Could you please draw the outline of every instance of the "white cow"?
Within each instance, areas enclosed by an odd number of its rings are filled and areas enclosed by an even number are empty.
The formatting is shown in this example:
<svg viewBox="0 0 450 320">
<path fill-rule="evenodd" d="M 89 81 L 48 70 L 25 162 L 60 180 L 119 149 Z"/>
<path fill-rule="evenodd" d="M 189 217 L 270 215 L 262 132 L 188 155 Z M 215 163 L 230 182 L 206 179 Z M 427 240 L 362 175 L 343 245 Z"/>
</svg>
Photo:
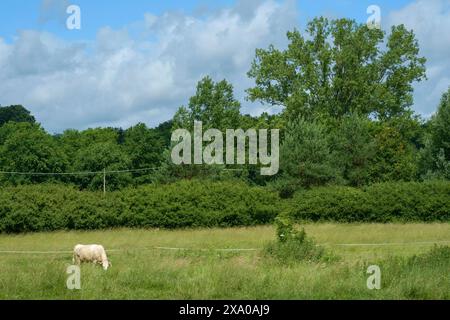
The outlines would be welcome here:
<svg viewBox="0 0 450 320">
<path fill-rule="evenodd" d="M 79 244 L 74 247 L 73 258 L 73 263 L 79 264 L 83 262 L 91 262 L 101 264 L 104 270 L 107 270 L 111 264 L 108 260 L 105 249 L 102 245 L 98 245 L 94 244 L 90 245 L 83 245 Z"/>
</svg>

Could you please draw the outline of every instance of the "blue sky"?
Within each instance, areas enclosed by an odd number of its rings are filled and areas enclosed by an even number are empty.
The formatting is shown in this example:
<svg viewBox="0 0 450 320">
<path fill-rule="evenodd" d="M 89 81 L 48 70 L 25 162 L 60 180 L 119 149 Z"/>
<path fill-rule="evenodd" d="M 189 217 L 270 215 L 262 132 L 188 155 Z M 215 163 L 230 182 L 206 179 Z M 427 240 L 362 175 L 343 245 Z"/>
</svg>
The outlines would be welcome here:
<svg viewBox="0 0 450 320">
<path fill-rule="evenodd" d="M 138 122 L 144 122 L 152 126 L 170 118 L 179 106 L 186 103 L 194 91 L 196 82 L 204 75 L 210 75 L 217 80 L 225 78 L 234 85 L 236 96 L 242 101 L 244 113 L 259 114 L 266 107 L 245 101 L 245 89 L 253 84 L 246 76 L 256 48 L 264 48 L 271 44 L 281 47 L 286 45 L 286 31 L 296 28 L 302 29 L 308 21 L 317 16 L 352 18 L 362 23 L 368 19 L 367 6 L 374 4 L 380 7 L 382 27 L 387 30 L 391 25 L 403 23 L 415 31 L 421 47 L 421 54 L 427 57 L 428 82 L 416 84 L 414 110 L 427 118 L 434 112 L 441 95 L 450 85 L 450 37 L 443 36 L 443 30 L 450 30 L 450 0 L 401 0 L 397 1 L 377 0 L 221 0 L 217 1 L 95 0 L 1 0 L 0 5 L 0 105 L 22 104 L 29 108 L 46 129 L 52 132 L 59 132 L 67 128 L 83 128 L 108 125 L 128 127 Z M 65 9 L 70 3 L 81 7 L 81 30 L 68 30 L 65 26 L 66 14 Z"/>
<path fill-rule="evenodd" d="M 45 5 L 43 0 L 1 0 L 0 5 L 0 18 L 2 22 L 0 29 L 0 36 L 11 41 L 18 31 L 22 29 L 31 29 L 51 32 L 66 39 L 75 40 L 88 40 L 94 38 L 99 28 L 106 26 L 114 28 L 120 28 L 142 19 L 144 13 L 150 12 L 156 15 L 160 15 L 168 11 L 177 11 L 198 16 L 207 15 L 208 11 L 212 11 L 222 8 L 231 7 L 237 3 L 233 0 L 200 0 L 158 0 L 86 0 L 68 1 L 68 3 L 78 5 L 82 10 L 82 29 L 76 32 L 72 32 L 66 29 L 62 20 L 57 18 L 55 14 L 57 3 L 64 3 L 64 1 L 47 1 L 53 5 L 52 12 L 43 13 Z M 350 17 L 364 23 L 367 18 L 366 9 L 369 5 L 374 4 L 374 0 L 304 0 L 297 1 L 302 10 L 299 20 L 300 25 L 301 23 L 322 14 Z M 387 0 L 375 1 L 377 5 L 388 11 L 401 8 L 412 1 L 404 0 L 391 1 Z"/>
<path fill-rule="evenodd" d="M 68 1 L 68 3 L 80 6 L 83 15 L 82 22 L 82 30 L 77 32 L 71 32 L 65 28 L 63 23 L 57 18 L 55 12 L 57 9 L 52 12 L 47 12 L 50 16 L 48 20 L 42 19 L 46 14 L 44 9 L 45 5 L 43 0 L 2 0 L 0 3 L 0 18 L 2 22 L 0 30 L 1 35 L 10 39 L 16 34 L 17 30 L 24 29 L 32 29 L 49 31 L 68 39 L 81 39 L 86 40 L 94 38 L 99 28 L 106 26 L 117 28 L 123 27 L 141 19 L 146 12 L 150 12 L 158 15 L 168 11 L 181 11 L 190 14 L 202 9 L 203 7 L 214 8 L 230 5 L 233 1 L 226 0 L 212 1 L 182 1 L 166 0 L 162 1 L 152 0 L 86 0 Z M 54 9 L 63 1 L 49 1 Z"/>
</svg>

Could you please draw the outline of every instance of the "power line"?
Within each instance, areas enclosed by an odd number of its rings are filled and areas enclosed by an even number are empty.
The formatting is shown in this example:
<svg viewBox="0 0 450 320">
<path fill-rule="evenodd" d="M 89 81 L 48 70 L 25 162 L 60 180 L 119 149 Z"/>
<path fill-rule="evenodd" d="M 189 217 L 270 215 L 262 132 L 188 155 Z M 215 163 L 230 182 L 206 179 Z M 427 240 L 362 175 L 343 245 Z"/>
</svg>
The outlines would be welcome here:
<svg viewBox="0 0 450 320">
<path fill-rule="evenodd" d="M 124 173 L 140 172 L 151 171 L 157 170 L 163 167 L 149 167 L 151 168 L 131 169 L 118 170 L 104 171 L 95 171 L 73 172 L 27 172 L 5 171 L 0 171 L 0 174 L 9 175 L 20 175 L 43 176 L 53 176 L 76 175 L 98 175 Z M 231 168 L 224 168 L 220 170 L 227 171 L 241 171 L 246 169 L 241 169 L 237 168 L 233 169 Z"/>
<path fill-rule="evenodd" d="M 26 175 L 43 176 L 47 176 L 70 175 L 90 175 L 107 174 L 124 173 L 135 172 L 139 172 L 155 170 L 156 170 L 162 167 L 151 167 L 153 168 L 131 169 L 120 170 L 102 171 L 95 171 L 73 172 L 24 172 L 4 171 L 0 171 L 0 174 L 17 175 Z"/>
</svg>

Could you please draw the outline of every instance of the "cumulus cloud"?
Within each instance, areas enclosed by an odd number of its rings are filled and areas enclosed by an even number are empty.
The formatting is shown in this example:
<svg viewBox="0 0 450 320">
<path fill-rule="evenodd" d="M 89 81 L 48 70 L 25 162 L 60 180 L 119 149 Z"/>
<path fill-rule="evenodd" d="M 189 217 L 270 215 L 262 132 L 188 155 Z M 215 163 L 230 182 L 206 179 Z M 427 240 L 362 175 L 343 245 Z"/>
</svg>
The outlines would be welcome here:
<svg viewBox="0 0 450 320">
<path fill-rule="evenodd" d="M 403 24 L 409 29 L 414 30 L 420 45 L 421 50 L 421 54 L 427 58 L 427 73 L 428 81 L 422 82 L 415 86 L 415 102 L 414 109 L 425 116 L 429 116 L 435 111 L 443 92 L 447 90 L 450 85 L 450 38 L 447 31 L 450 30 L 450 0 L 417 0 L 397 11 L 393 12 L 389 15 L 389 24 Z"/>
<path fill-rule="evenodd" d="M 153 126 L 170 118 L 181 104 L 185 104 L 194 92 L 197 81 L 207 74 L 218 80 L 225 78 L 233 83 L 238 97 L 243 100 L 245 89 L 253 84 L 246 76 L 256 48 L 265 47 L 272 43 L 278 46 L 285 46 L 285 32 L 296 26 L 298 16 L 294 2 L 287 1 L 283 3 L 269 1 L 241 1 L 231 8 L 217 10 L 204 17 L 168 12 L 158 16 L 150 13 L 145 14 L 142 21 L 132 26 L 140 26 L 138 37 L 127 26 L 118 30 L 106 27 L 99 30 L 95 40 L 90 42 L 67 42 L 49 33 L 33 31 L 20 31 L 12 43 L 7 43 L 0 38 L 0 96 L 2 105 L 21 103 L 29 108 L 50 132 L 59 132 L 67 128 L 84 128 L 96 126 L 120 126 L 127 127 L 141 121 Z M 255 105 L 245 105 L 244 111 L 256 113 L 261 109 Z"/>
<path fill-rule="evenodd" d="M 189 97 L 194 94 L 196 82 L 206 75 L 210 75 L 216 80 L 226 79 L 234 85 L 237 97 L 243 104 L 243 112 L 257 114 L 264 109 L 260 104 L 244 101 L 245 90 L 254 84 L 246 75 L 257 48 L 267 48 L 270 43 L 278 47 L 286 47 L 286 31 L 298 27 L 299 13 L 295 1 L 255 0 L 241 0 L 231 7 L 209 10 L 205 13 L 188 15 L 178 12 L 168 12 L 157 15 L 150 12 L 143 15 L 142 19 L 120 29 L 114 29 L 106 26 L 98 30 L 95 39 L 88 41 L 67 41 L 47 32 L 24 30 L 18 32 L 15 39 L 10 44 L 0 38 L 0 101 L 1 105 L 24 104 L 50 132 L 59 132 L 67 128 L 83 128 L 99 126 L 118 126 L 127 127 L 139 122 L 155 125 L 171 118 L 178 107 L 187 103 Z M 450 27 L 449 0 L 418 0 L 388 15 L 388 24 L 398 24 L 403 23 L 417 34 L 423 54 L 428 58 L 427 69 L 429 81 L 416 85 L 414 109 L 427 116 L 434 111 L 441 95 L 450 83 L 450 38 L 445 36 Z M 41 20 L 58 19 L 67 0 L 44 0 L 41 10 Z"/>
</svg>

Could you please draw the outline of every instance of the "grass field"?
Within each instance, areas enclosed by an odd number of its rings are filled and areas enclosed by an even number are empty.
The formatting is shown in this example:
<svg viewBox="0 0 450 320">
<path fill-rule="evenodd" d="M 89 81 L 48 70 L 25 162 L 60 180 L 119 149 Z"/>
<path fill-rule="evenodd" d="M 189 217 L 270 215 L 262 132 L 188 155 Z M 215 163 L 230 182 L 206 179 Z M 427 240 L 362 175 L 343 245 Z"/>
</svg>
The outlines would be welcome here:
<svg viewBox="0 0 450 320">
<path fill-rule="evenodd" d="M 323 263 L 301 262 L 284 265 L 262 255 L 260 249 L 269 241 L 275 239 L 275 230 L 271 227 L 167 231 L 163 230 L 122 230 L 87 232 L 62 232 L 19 235 L 0 235 L 0 299 L 7 299 L 450 299 L 450 258 L 447 250 L 437 254 L 427 255 L 437 241 L 441 245 L 450 245 L 450 224 L 327 224 L 305 224 L 306 232 L 338 258 L 334 261 Z M 105 246 L 113 266 L 106 272 L 98 266 L 87 264 L 81 266 L 81 290 L 67 290 L 66 285 L 66 269 L 71 263 L 71 250 L 76 243 L 100 243 Z M 381 269 L 381 290 L 367 290 L 367 267 L 376 263 Z M 231 251 L 219 250 L 233 248 L 258 250 Z M 169 248 L 185 248 L 190 250 L 173 250 Z"/>
</svg>

